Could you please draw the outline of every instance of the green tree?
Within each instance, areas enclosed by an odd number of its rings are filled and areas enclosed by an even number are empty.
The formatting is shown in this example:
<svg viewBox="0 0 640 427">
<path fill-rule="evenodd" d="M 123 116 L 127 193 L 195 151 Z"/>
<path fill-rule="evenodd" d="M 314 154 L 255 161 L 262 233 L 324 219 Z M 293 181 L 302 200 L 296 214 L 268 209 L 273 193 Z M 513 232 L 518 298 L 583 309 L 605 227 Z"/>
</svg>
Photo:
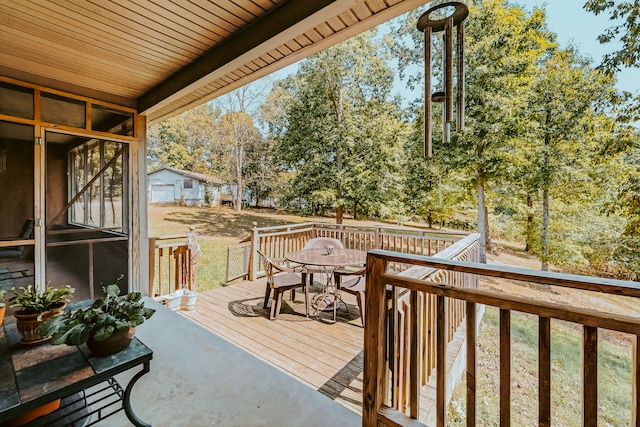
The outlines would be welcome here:
<svg viewBox="0 0 640 427">
<path fill-rule="evenodd" d="M 349 207 L 364 214 L 388 215 L 394 210 L 400 189 L 399 180 L 395 172 L 398 162 L 398 149 L 405 127 L 402 122 L 396 100 L 389 99 L 394 76 L 386 61 L 386 56 L 381 52 L 380 43 L 375 41 L 375 31 L 369 31 L 319 53 L 302 62 L 296 75 L 277 83 L 274 90 L 284 92 L 281 99 L 286 99 L 286 105 L 280 115 L 270 117 L 270 132 L 278 143 L 277 151 L 281 157 L 284 170 L 294 172 L 288 199 L 302 199 L 316 212 L 332 207 L 336 208 L 336 222 L 341 223 L 344 208 Z"/>
</svg>

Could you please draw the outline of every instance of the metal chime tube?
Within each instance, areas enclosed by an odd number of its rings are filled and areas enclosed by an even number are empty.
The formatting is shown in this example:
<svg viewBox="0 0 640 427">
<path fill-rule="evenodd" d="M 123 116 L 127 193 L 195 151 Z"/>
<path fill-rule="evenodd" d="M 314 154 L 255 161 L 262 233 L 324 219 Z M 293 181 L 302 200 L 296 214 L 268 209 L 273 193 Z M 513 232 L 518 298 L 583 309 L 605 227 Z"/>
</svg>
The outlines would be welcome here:
<svg viewBox="0 0 640 427">
<path fill-rule="evenodd" d="M 431 28 L 427 27 L 424 32 L 424 66 L 425 84 L 424 93 L 425 97 L 424 110 L 424 142 L 423 155 L 426 157 L 431 157 L 432 155 L 431 110 L 432 110 L 431 105 L 432 104 L 431 97 Z"/>
<path fill-rule="evenodd" d="M 465 127 L 464 119 L 465 105 L 465 79 L 464 56 L 464 24 L 462 21 L 457 28 L 457 110 L 456 131 L 463 131 Z"/>
<path fill-rule="evenodd" d="M 445 71 L 444 82 L 445 100 L 446 122 L 447 123 L 453 122 L 453 39 L 453 18 L 449 17 L 446 21 L 444 38 L 445 38 Z"/>
</svg>

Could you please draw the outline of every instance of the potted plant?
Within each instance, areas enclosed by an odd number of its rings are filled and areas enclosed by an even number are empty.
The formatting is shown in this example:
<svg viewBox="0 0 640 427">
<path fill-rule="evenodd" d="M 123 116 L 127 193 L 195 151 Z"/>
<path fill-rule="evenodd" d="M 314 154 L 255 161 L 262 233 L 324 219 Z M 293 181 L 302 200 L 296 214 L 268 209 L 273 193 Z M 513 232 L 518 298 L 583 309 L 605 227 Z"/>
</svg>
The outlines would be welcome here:
<svg viewBox="0 0 640 427">
<path fill-rule="evenodd" d="M 48 283 L 42 291 L 38 290 L 36 285 L 28 285 L 27 288 L 21 287 L 17 291 L 15 287 L 11 289 L 12 295 L 7 301 L 11 307 L 19 309 L 14 314 L 16 321 L 16 328 L 23 337 L 22 343 L 26 345 L 35 345 L 48 341 L 51 337 L 39 334 L 39 326 L 47 319 L 62 314 L 67 303 L 75 290 L 68 285 L 64 285 L 56 288 L 50 287 Z"/>
<path fill-rule="evenodd" d="M 86 343 L 93 355 L 101 356 L 116 353 L 128 347 L 133 337 L 136 327 L 152 316 L 155 310 L 145 307 L 139 292 L 132 292 L 121 298 L 118 281 L 124 276 L 120 276 L 115 283 L 102 288 L 106 296 L 97 300 L 88 308 L 72 312 L 67 312 L 60 316 L 48 319 L 40 328 L 41 334 L 52 335 L 51 344 L 56 345 L 60 344 L 79 345 Z"/>
</svg>

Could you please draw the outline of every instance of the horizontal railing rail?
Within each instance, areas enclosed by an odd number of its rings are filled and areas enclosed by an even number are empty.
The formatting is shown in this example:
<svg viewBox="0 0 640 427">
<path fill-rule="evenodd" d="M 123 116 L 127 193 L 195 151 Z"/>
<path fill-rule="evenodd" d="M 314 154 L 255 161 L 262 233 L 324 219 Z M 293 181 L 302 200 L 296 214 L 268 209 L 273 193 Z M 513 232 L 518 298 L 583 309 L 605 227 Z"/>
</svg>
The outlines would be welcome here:
<svg viewBox="0 0 640 427">
<path fill-rule="evenodd" d="M 508 279 L 636 298 L 640 298 L 640 283 L 507 267 L 378 250 L 369 252 L 367 260 L 367 300 L 365 325 L 363 426 L 389 425 L 398 426 L 419 426 L 421 375 L 424 369 L 430 370 L 421 357 L 420 332 L 420 304 L 411 304 L 406 315 L 411 320 L 405 324 L 410 342 L 406 344 L 408 376 L 405 401 L 409 409 L 394 407 L 393 374 L 389 373 L 389 355 L 394 353 L 387 348 L 389 340 L 387 297 L 389 287 L 408 291 L 411 299 L 415 301 L 422 295 L 435 301 L 432 313 L 435 323 L 435 426 L 446 426 L 447 378 L 445 364 L 450 333 L 449 329 L 451 302 L 464 302 L 466 335 L 466 414 L 468 427 L 476 425 L 477 390 L 476 385 L 477 308 L 482 305 L 496 307 L 499 311 L 499 416 L 501 425 L 511 425 L 511 311 L 537 315 L 539 335 L 538 353 L 539 365 L 530 370 L 538 373 L 538 388 L 539 426 L 551 426 L 551 318 L 580 324 L 583 330 L 582 425 L 596 427 L 598 419 L 598 330 L 605 329 L 633 334 L 633 383 L 632 425 L 640 426 L 637 415 L 640 403 L 638 393 L 640 381 L 635 350 L 640 339 L 640 318 L 610 313 L 505 294 L 496 291 L 456 286 L 456 275 L 463 274 Z M 437 280 L 433 275 L 412 277 L 389 270 L 390 263 L 404 263 L 423 268 L 441 270 L 444 280 Z"/>
</svg>

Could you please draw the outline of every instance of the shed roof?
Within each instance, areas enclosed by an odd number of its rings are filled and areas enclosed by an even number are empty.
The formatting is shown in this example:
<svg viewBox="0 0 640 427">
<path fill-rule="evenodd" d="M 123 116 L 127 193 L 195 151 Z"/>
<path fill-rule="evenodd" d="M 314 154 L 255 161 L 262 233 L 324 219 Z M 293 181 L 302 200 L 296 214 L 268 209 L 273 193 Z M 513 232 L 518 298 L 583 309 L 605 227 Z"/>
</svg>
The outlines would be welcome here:
<svg viewBox="0 0 640 427">
<path fill-rule="evenodd" d="M 148 173 L 149 177 L 150 176 L 157 173 L 161 171 L 167 170 L 181 175 L 185 177 L 191 178 L 203 182 L 220 185 L 225 183 L 220 179 L 215 177 L 200 173 L 193 172 L 171 167 L 164 167 Z"/>
</svg>

